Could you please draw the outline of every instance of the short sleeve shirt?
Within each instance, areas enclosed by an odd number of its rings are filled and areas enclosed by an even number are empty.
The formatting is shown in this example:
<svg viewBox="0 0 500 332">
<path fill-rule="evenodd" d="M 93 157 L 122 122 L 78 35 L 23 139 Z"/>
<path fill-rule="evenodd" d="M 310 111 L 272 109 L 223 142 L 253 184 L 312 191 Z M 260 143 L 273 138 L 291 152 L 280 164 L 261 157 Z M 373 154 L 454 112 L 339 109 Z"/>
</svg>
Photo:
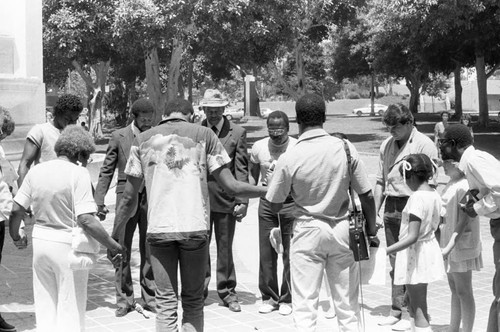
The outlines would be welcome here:
<svg viewBox="0 0 500 332">
<path fill-rule="evenodd" d="M 425 154 L 432 159 L 438 159 L 438 154 L 437 149 L 434 143 L 429 137 L 419 131 L 414 127 L 406 144 L 400 148 L 395 140 L 392 136 L 387 138 L 382 144 L 380 150 L 379 169 L 376 182 L 384 184 L 384 193 L 386 196 L 407 197 L 413 194 L 411 190 L 406 184 L 399 170 L 400 161 L 410 154 Z"/>
<path fill-rule="evenodd" d="M 196 238 L 207 238 L 210 227 L 209 216 L 210 211 L 207 181 L 208 172 L 212 172 L 229 163 L 230 159 L 217 137 L 210 129 L 175 119 L 163 121 L 160 125 L 138 135 L 132 147 L 125 171 L 127 175 L 144 179 L 148 198 L 148 241 L 153 242 L 182 240 Z"/>
<path fill-rule="evenodd" d="M 44 123 L 35 125 L 28 133 L 27 138 L 35 144 L 40 150 L 40 157 L 38 161 L 39 163 L 55 159 L 57 158 L 54 148 L 56 142 L 60 135 L 60 130 L 55 127 L 51 122 Z"/>
<path fill-rule="evenodd" d="M 83 214 L 92 213 L 96 213 L 96 205 L 92 193 L 90 174 L 86 168 L 74 164 L 68 161 L 57 159 L 33 166 L 28 172 L 14 199 L 20 205 L 27 209 L 31 204 L 34 214 L 36 224 L 40 226 L 55 229 L 64 229 L 69 232 L 73 225 L 73 219 Z"/>
<path fill-rule="evenodd" d="M 275 146 L 272 142 L 269 137 L 265 138 L 255 142 L 251 149 L 250 159 L 252 163 L 260 165 L 260 177 L 261 181 L 264 181 L 268 170 L 273 163 L 276 163 L 280 156 L 284 153 L 292 148 L 297 143 L 297 139 L 290 137 L 288 139 L 288 143 L 280 147 Z"/>
<path fill-rule="evenodd" d="M 348 194 L 349 180 L 353 189 L 359 194 L 367 193 L 371 188 L 363 163 L 360 159 L 356 149 L 352 144 L 348 143 L 352 160 L 351 167 L 351 177 L 348 171 L 347 155 L 344 147 L 344 143 L 341 139 L 331 136 L 322 129 L 314 129 L 306 132 L 300 136 L 297 144 L 279 158 L 278 162 L 266 196 L 267 200 L 274 203 L 283 203 L 290 192 L 295 202 L 294 214 L 297 219 L 308 220 L 317 219 L 331 221 L 338 221 L 346 218 L 348 214 L 349 198 Z"/>
</svg>

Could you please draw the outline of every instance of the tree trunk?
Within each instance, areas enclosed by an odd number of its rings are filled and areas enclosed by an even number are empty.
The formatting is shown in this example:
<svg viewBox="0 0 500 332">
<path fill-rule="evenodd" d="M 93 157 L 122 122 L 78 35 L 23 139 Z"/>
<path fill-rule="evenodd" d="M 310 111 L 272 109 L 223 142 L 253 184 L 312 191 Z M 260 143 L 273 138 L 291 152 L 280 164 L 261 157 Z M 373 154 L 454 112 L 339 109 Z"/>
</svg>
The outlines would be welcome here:
<svg viewBox="0 0 500 332">
<path fill-rule="evenodd" d="M 462 105 L 462 96 L 461 75 L 461 65 L 457 64 L 454 70 L 454 78 L 455 100 L 455 117 L 458 121 L 462 116 L 463 112 Z"/>
<path fill-rule="evenodd" d="M 408 88 L 410 91 L 410 95 L 409 108 L 412 113 L 418 113 L 418 109 L 420 93 L 421 83 L 414 77 L 406 77 L 406 84 Z"/>
<path fill-rule="evenodd" d="M 187 85 L 188 93 L 188 102 L 189 100 L 192 104 L 193 102 L 193 60 L 189 58 L 188 67 Z"/>
<path fill-rule="evenodd" d="M 147 92 L 150 100 L 153 104 L 155 108 L 155 124 L 159 123 L 162 118 L 164 107 L 166 106 L 167 98 L 166 94 L 162 92 L 162 87 L 160 79 L 159 66 L 159 60 L 157 50 L 156 48 L 152 48 L 148 53 L 145 58 L 145 65 L 147 88 Z"/>
<path fill-rule="evenodd" d="M 92 69 L 95 75 L 95 82 L 91 76 L 84 71 L 79 63 L 75 60 L 72 61 L 73 66 L 85 82 L 87 87 L 88 92 L 92 97 L 89 102 L 90 111 L 89 114 L 89 130 L 94 139 L 103 138 L 102 127 L 102 102 L 104 95 L 106 82 L 110 66 L 110 60 L 106 61 L 101 61 L 91 66 Z"/>
<path fill-rule="evenodd" d="M 476 58 L 475 65 L 477 78 L 478 94 L 479 110 L 479 114 L 478 125 L 481 127 L 487 127 L 488 123 L 488 115 L 487 88 L 487 81 L 485 69 L 485 61 L 483 51 L 476 49 Z"/>
<path fill-rule="evenodd" d="M 181 64 L 182 56 L 184 49 L 184 45 L 182 41 L 176 38 L 174 38 L 172 42 L 172 53 L 170 61 L 169 69 L 168 73 L 167 94 L 167 101 L 175 99 L 178 95 L 179 88 L 179 81 Z"/>
<path fill-rule="evenodd" d="M 302 42 L 299 41 L 296 46 L 295 54 L 297 77 L 298 88 L 297 89 L 297 97 L 299 98 L 305 94 L 306 93 L 305 80 L 305 72 L 303 54 L 302 52 L 303 46 Z"/>
</svg>

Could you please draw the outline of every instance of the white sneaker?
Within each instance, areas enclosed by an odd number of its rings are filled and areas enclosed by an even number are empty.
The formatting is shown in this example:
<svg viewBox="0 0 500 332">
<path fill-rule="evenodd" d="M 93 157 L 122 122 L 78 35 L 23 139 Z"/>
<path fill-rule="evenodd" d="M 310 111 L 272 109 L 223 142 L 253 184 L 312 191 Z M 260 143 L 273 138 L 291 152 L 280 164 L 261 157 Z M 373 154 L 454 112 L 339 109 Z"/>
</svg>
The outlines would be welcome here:
<svg viewBox="0 0 500 332">
<path fill-rule="evenodd" d="M 279 306 L 279 313 L 282 315 L 286 316 L 291 314 L 292 312 L 292 308 L 290 304 L 286 303 L 280 303 Z"/>
<path fill-rule="evenodd" d="M 390 326 L 395 324 L 399 322 L 400 320 L 401 319 L 393 316 L 388 316 L 386 317 L 385 317 L 380 321 L 378 323 L 379 326 Z"/>
<path fill-rule="evenodd" d="M 259 313 L 266 314 L 279 309 L 278 304 L 271 303 L 266 301 L 267 302 L 263 302 L 263 303 L 259 308 Z"/>
<path fill-rule="evenodd" d="M 411 322 L 405 319 L 401 319 L 401 320 L 393 325 L 392 328 L 393 331 L 406 331 L 411 330 Z"/>
</svg>

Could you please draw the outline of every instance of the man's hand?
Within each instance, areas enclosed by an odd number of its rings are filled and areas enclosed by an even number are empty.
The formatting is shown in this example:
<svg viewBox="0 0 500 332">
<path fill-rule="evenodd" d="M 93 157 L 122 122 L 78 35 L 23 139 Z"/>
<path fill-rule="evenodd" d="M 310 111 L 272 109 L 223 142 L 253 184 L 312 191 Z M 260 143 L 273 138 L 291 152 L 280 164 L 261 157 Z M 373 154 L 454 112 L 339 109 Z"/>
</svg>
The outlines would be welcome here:
<svg viewBox="0 0 500 332">
<path fill-rule="evenodd" d="M 237 221 L 241 222 L 242 219 L 246 216 L 247 212 L 248 205 L 244 203 L 240 204 L 235 205 L 233 212 L 233 216 L 235 216 Z"/>
<path fill-rule="evenodd" d="M 27 236 L 24 230 L 24 228 L 20 228 L 19 231 L 19 239 L 15 240 L 13 240 L 15 245 L 18 249 L 23 249 L 27 248 L 28 242 Z"/>
<path fill-rule="evenodd" d="M 105 220 L 106 216 L 109 211 L 105 205 L 98 205 L 97 208 L 97 215 L 101 221 Z"/>
<path fill-rule="evenodd" d="M 107 252 L 107 257 L 109 261 L 113 264 L 114 268 L 119 268 L 123 261 L 125 261 L 127 257 L 126 249 L 122 246 L 121 246 L 119 250 L 112 250 L 108 249 Z"/>
</svg>

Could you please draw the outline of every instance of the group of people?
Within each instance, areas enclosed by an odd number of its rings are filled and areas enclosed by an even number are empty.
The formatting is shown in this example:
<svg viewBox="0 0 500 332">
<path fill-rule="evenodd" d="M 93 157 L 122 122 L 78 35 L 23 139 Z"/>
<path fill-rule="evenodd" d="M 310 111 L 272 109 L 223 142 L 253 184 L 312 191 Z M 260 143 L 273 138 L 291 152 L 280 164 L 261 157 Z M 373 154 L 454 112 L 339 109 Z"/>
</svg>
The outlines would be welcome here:
<svg viewBox="0 0 500 332">
<path fill-rule="evenodd" d="M 232 249 L 236 223 L 246 216 L 249 198 L 259 197 L 259 288 L 263 300 L 258 312 L 265 314 L 276 310 L 283 315 L 292 314 L 299 331 L 315 331 L 322 279 L 330 290 L 341 332 L 361 330 L 357 265 L 349 243 L 349 188 L 357 193 L 366 221 L 366 232 L 371 237 L 378 233 L 377 217 L 381 211 L 391 269 L 392 291 L 391 313 L 379 325 L 402 325 L 402 311 L 406 307 L 410 315 L 409 326 L 416 331 L 430 331 L 426 300 L 427 284 L 448 275 L 452 298 L 450 329 L 472 331 L 475 313 L 470 272 L 482 268 L 478 214 L 491 218 L 496 271 L 488 332 L 498 331 L 500 307 L 500 188 L 499 163 L 493 156 L 473 148 L 471 130 L 466 126 L 443 123 L 444 131 L 436 143 L 415 128 L 412 113 L 402 104 L 390 105 L 382 119 L 391 135 L 381 145 L 377 181 L 373 189 L 356 148 L 346 139 L 328 134 L 323 127 L 326 119 L 326 104 L 320 96 L 312 94 L 303 95 L 295 105 L 299 139 L 289 137 L 289 117 L 282 111 L 271 112 L 267 120 L 268 137 L 255 142 L 248 156 L 245 130 L 222 116 L 227 102 L 218 90 L 207 90 L 201 104 L 207 117 L 200 125 L 194 124 L 194 111 L 190 102 L 177 97 L 166 105 L 161 123 L 153 125 L 155 109 L 147 99 L 140 99 L 131 106 L 131 125 L 113 132 L 94 192 L 85 166 L 95 147 L 91 137 L 81 126 L 73 126 L 82 107 L 77 97 L 66 94 L 60 98 L 51 121 L 34 127 L 28 135 L 19 169 L 18 190 L 13 189 L 13 201 L 8 177 L 2 176 L 2 240 L 8 218 L 10 235 L 20 249 L 28 245 L 21 221 L 29 210 L 34 214 L 33 245 L 33 281 L 37 327 L 39 331 L 83 331 L 88 271 L 70 269 L 71 251 L 71 231 L 74 221 L 108 249 L 108 257 L 115 267 L 116 317 L 124 316 L 135 307 L 129 255 L 135 230 L 139 227 L 140 277 L 141 293 L 144 309 L 156 312 L 156 331 L 178 331 L 178 275 L 181 283 L 182 329 L 186 331 L 202 331 L 204 326 L 203 306 L 209 294 L 210 268 L 209 246 L 213 233 L 217 244 L 216 291 L 223 304 L 232 312 L 240 311 Z M 118 172 L 116 191 L 116 213 L 111 236 L 106 232 L 97 218 L 105 219 L 108 212 L 105 197 L 117 168 Z M 451 179 L 439 195 L 436 190 L 438 146 L 444 170 Z M 283 272 L 281 286 L 277 275 L 278 253 L 282 253 Z M 13 327 L 0 318 L 0 331 L 16 331 Z M 4 119 L 0 140 L 7 135 Z M 434 234 L 440 231 L 440 244 Z"/>
</svg>

